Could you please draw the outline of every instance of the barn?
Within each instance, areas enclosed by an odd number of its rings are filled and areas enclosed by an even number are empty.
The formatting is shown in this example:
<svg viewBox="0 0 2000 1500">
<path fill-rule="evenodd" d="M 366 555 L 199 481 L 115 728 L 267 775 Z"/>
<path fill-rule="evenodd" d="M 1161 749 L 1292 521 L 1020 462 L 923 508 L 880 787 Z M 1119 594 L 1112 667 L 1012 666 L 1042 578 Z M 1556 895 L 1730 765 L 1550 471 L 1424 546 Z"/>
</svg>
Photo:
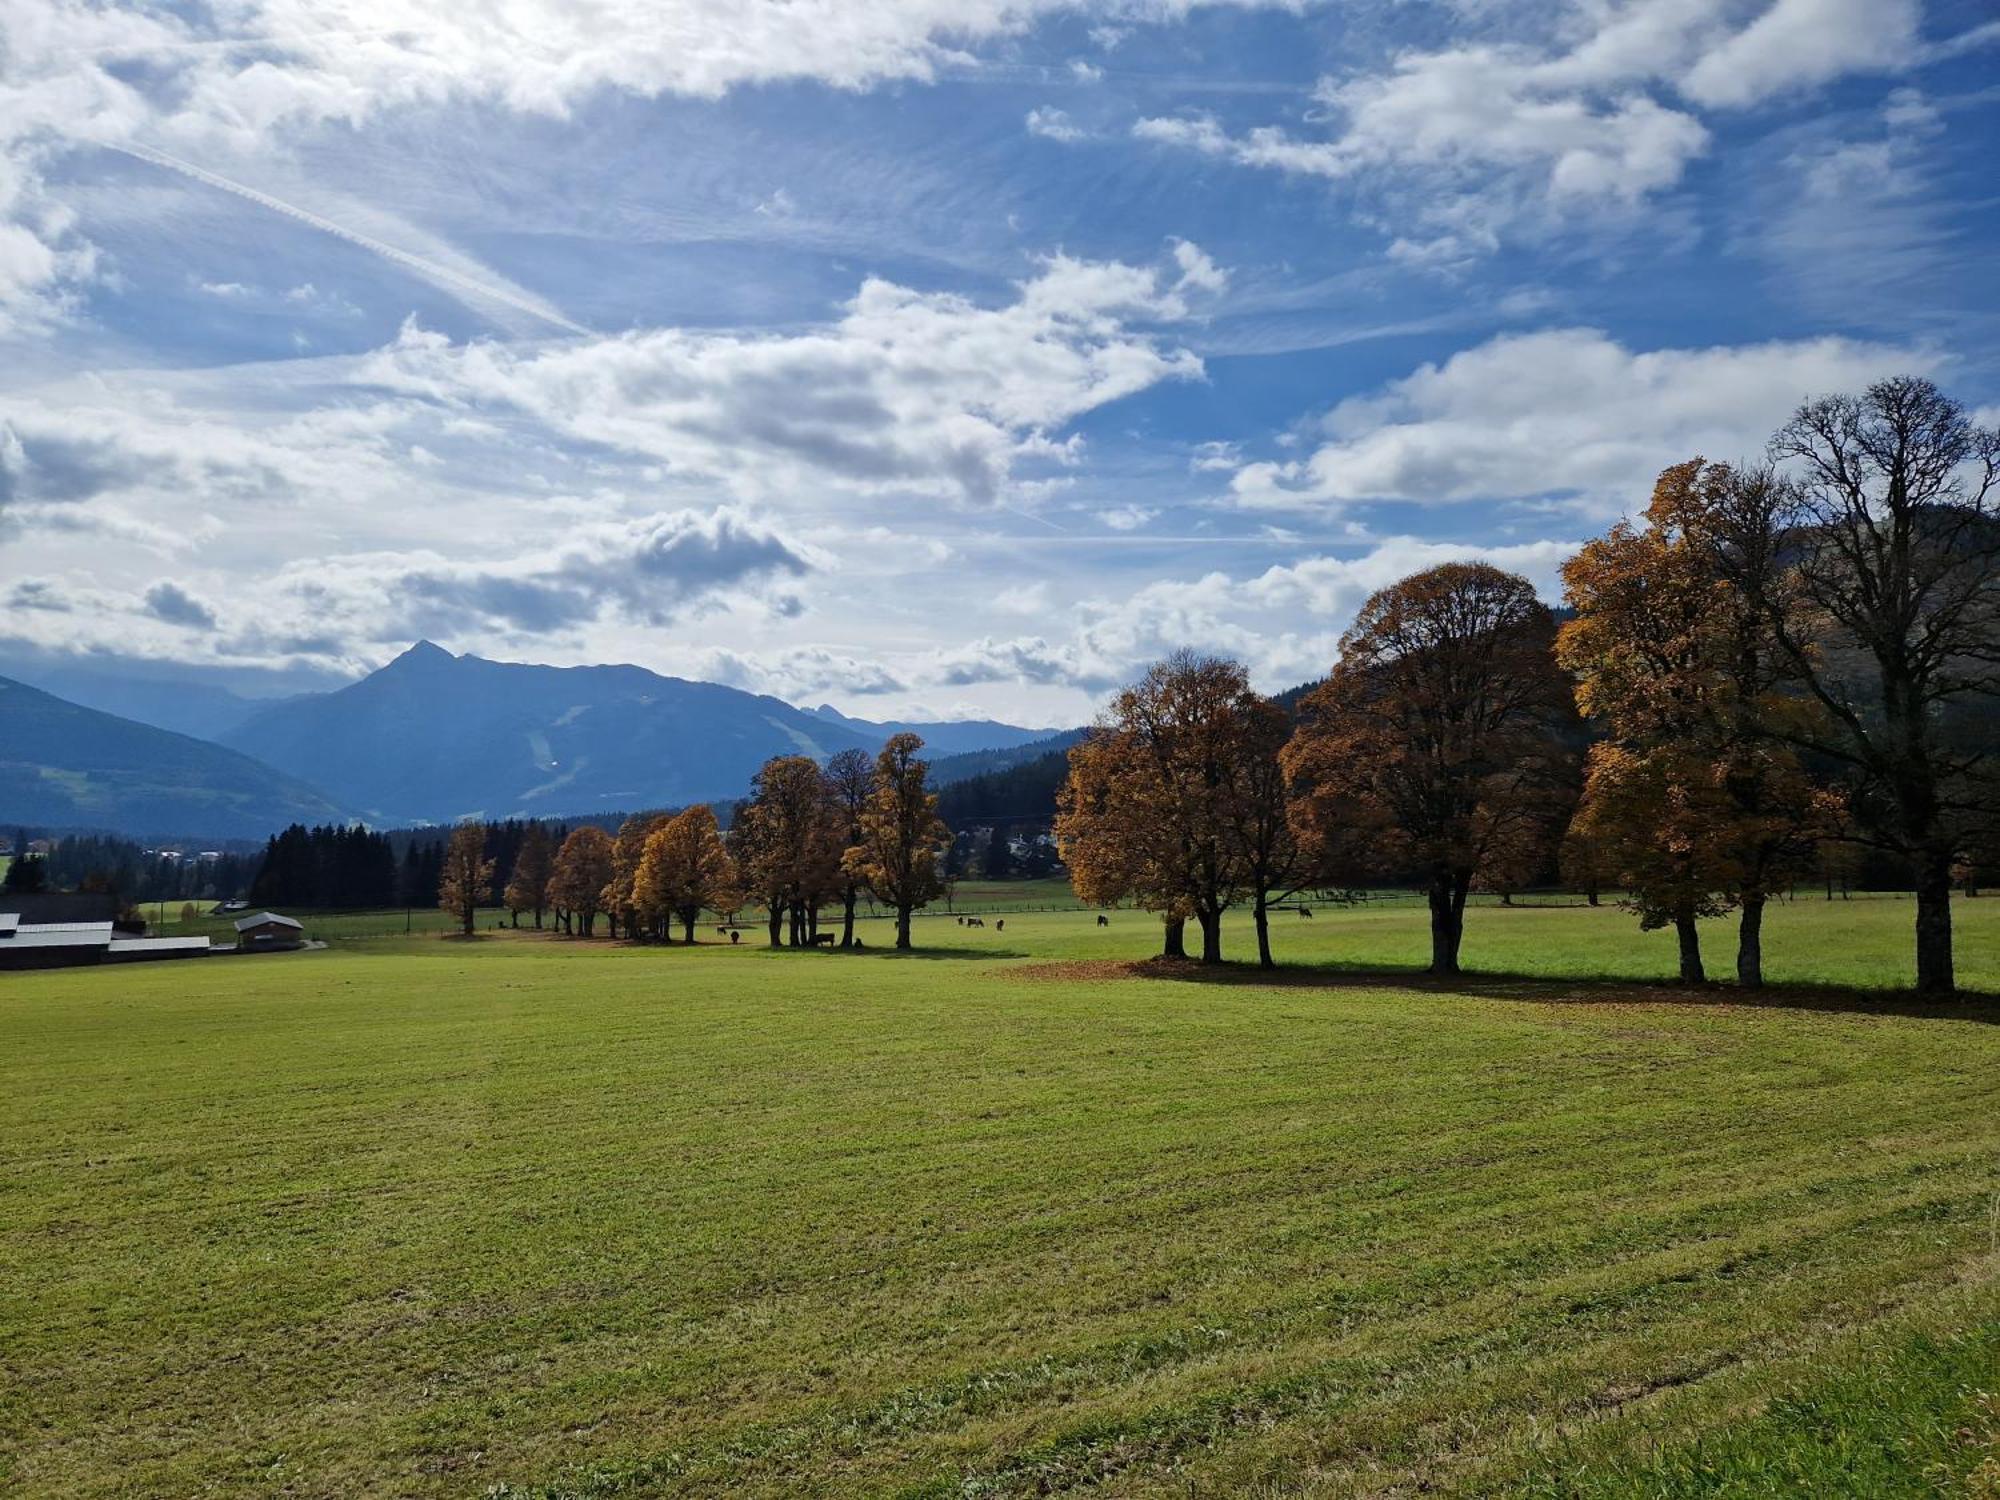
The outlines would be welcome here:
<svg viewBox="0 0 2000 1500">
<path fill-rule="evenodd" d="M 292 918 L 266 911 L 238 918 L 234 923 L 239 951 L 273 950 L 296 947 L 302 944 L 304 937 L 302 925 Z"/>
<path fill-rule="evenodd" d="M 207 937 L 146 938 L 121 936 L 110 920 L 39 923 L 23 922 L 17 912 L 0 913 L 0 969 L 34 969 L 207 956 L 211 946 Z"/>
</svg>

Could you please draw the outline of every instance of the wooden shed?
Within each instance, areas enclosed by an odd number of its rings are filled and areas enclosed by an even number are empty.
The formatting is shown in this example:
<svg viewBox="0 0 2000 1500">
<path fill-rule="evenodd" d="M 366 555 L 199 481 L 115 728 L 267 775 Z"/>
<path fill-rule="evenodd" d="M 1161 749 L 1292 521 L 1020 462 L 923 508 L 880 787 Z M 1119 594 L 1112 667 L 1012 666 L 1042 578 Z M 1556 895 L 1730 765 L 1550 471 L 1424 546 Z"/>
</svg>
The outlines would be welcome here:
<svg viewBox="0 0 2000 1500">
<path fill-rule="evenodd" d="M 304 937 L 302 925 L 292 918 L 266 911 L 245 916 L 234 923 L 239 951 L 296 947 L 302 943 Z"/>
</svg>

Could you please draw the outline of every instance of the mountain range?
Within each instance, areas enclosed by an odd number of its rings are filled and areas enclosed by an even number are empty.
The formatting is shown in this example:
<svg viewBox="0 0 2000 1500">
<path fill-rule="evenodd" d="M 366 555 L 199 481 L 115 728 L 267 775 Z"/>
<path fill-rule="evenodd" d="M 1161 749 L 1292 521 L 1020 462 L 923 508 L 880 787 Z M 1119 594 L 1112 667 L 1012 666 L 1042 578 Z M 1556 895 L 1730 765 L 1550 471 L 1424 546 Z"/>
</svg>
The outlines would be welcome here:
<svg viewBox="0 0 2000 1500">
<path fill-rule="evenodd" d="M 218 839 L 259 838 L 294 821 L 323 822 L 340 818 L 343 811 L 320 790 L 241 753 L 186 735 L 77 705 L 10 678 L 0 678 L 0 826 L 104 829 L 134 833 L 198 835 Z"/>
<path fill-rule="evenodd" d="M 820 759 L 850 747 L 872 755 L 893 732 L 919 733 L 932 756 L 964 776 L 989 767 L 989 758 L 1041 754 L 1054 731 L 983 720 L 942 722 L 866 721 L 825 705 L 811 710 L 723 685 L 672 678 L 630 665 L 559 667 L 493 661 L 420 642 L 379 670 L 341 689 L 259 701 L 221 692 L 177 694 L 171 686 L 80 675 L 76 697 L 131 705 L 125 718 L 1 677 L 11 693 L 0 701 L 0 768 L 12 772 L 0 798 L 0 820 L 55 826 L 94 826 L 132 833 L 195 832 L 257 837 L 293 821 L 364 820 L 377 826 L 489 818 L 601 814 L 737 798 L 769 757 L 794 752 Z M 199 723 L 214 743 L 169 731 Z"/>
<path fill-rule="evenodd" d="M 995 723 L 881 724 L 850 718 L 826 707 L 814 712 L 727 686 L 666 677 L 632 665 L 555 667 L 455 655 L 422 641 L 378 671 L 340 690 L 274 702 L 220 736 L 223 743 L 315 785 L 359 816 L 375 824 L 594 813 L 673 806 L 742 796 L 758 766 L 773 755 L 795 753 L 821 758 L 851 747 L 872 754 L 889 734 L 907 727 L 939 751 L 1024 744 L 1050 732 Z"/>
</svg>

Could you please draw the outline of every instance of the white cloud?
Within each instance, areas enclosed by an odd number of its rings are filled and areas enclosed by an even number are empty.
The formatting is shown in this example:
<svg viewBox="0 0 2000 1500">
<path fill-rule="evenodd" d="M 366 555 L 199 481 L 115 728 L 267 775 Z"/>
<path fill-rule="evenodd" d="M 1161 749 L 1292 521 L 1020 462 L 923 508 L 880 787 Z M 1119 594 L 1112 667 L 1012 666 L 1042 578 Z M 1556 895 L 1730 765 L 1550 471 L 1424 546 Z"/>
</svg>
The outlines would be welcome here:
<svg viewBox="0 0 2000 1500">
<path fill-rule="evenodd" d="M 909 685 L 881 662 L 822 647 L 806 647 L 751 654 L 719 647 L 700 654 L 694 664 L 700 680 L 717 682 L 795 702 L 803 702 L 829 694 L 870 696 L 905 691 Z"/>
<path fill-rule="evenodd" d="M 1693 109 L 1740 109 L 1858 72 L 1893 72 L 1919 64 L 1918 0 L 1779 0 L 1752 17 L 1734 0 L 1653 0 L 1632 4 L 1570 0 L 1551 28 L 1541 7 L 1495 15 L 1541 34 L 1399 53 L 1380 69 L 1323 78 L 1315 95 L 1331 126 L 1324 136 L 1302 137 L 1277 124 L 1232 131 L 1210 115 L 1142 118 L 1132 127 L 1139 138 L 1290 175 L 1350 183 L 1370 197 L 1394 235 L 1391 254 L 1407 263 L 1447 266 L 1496 249 L 1508 239 L 1541 234 L 1593 217 L 1621 214 L 1680 183 L 1689 163 L 1707 152 L 1711 133 Z"/>
<path fill-rule="evenodd" d="M 1157 580 L 1120 599 L 1086 599 L 1072 608 L 1079 625 L 1067 639 L 1044 635 L 986 636 L 930 654 L 906 673 L 919 685 L 960 686 L 988 683 L 1067 686 L 1097 695 L 1133 680 L 1150 664 L 1178 647 L 1194 645 L 1243 660 L 1259 687 L 1270 692 L 1325 674 L 1335 660 L 1338 639 L 1368 595 L 1410 574 L 1446 561 L 1481 559 L 1524 575 L 1551 601 L 1560 595 L 1559 568 L 1579 544 L 1565 539 L 1491 547 L 1392 536 L 1356 558 L 1314 556 L 1239 578 L 1217 570 L 1195 578 Z"/>
<path fill-rule="evenodd" d="M 1130 504 L 1110 508 L 1100 513 L 1099 519 L 1108 527 L 1116 531 L 1127 532 L 1136 530 L 1146 525 L 1159 514 L 1156 509 Z"/>
<path fill-rule="evenodd" d="M 1895 72 L 1909 65 L 1918 55 L 1919 0 L 1778 0 L 1745 27 L 1705 52 L 1680 80 L 1683 93 L 1700 104 L 1728 108 L 1749 106 L 1780 94 L 1818 86 L 1848 74 Z"/>
<path fill-rule="evenodd" d="M 807 485 L 985 503 L 1007 493 L 1019 462 L 1074 462 L 1078 447 L 1054 435 L 1078 415 L 1166 380 L 1197 378 L 1199 359 L 1133 327 L 1187 317 L 1187 297 L 1220 272 L 1187 270 L 1197 247 L 1176 246 L 1177 281 L 1160 269 L 1053 256 L 1005 307 L 984 307 L 955 294 L 918 292 L 881 280 L 867 280 L 833 326 L 796 335 L 759 337 L 662 330 L 528 351 L 487 343 L 456 346 L 413 326 L 369 363 L 363 377 L 389 390 L 445 405 L 512 407 L 564 436 L 652 457 L 669 475 L 714 479 L 747 499 L 783 496 Z"/>
<path fill-rule="evenodd" d="M 1065 111 L 1050 107 L 1037 107 L 1029 111 L 1025 119 L 1025 127 L 1031 135 L 1066 143 L 1083 139 L 1085 132 L 1076 126 Z"/>
<path fill-rule="evenodd" d="M 998 591 L 993 598 L 994 607 L 1004 613 L 1029 617 L 1046 615 L 1052 607 L 1049 585 L 1044 581 L 1009 587 Z"/>
<path fill-rule="evenodd" d="M 259 197 L 261 190 L 225 174 L 234 162 L 266 156 L 283 137 L 329 126 L 362 127 L 387 114 L 468 103 L 560 119 L 600 91 L 712 98 L 746 85 L 805 80 L 853 91 L 976 65 L 978 48 L 1019 35 L 1049 14 L 1078 8 L 1068 0 L 796 0 L 608 0 L 588 5 L 541 0 L 240 0 L 225 6 L 186 9 L 99 5 L 86 0 L 11 0 L 0 66 L 0 338 L 38 332 L 66 319 L 99 271 L 98 255 L 45 187 L 52 158 L 77 146 L 122 149 L 291 213 L 397 259 L 443 286 L 560 322 L 562 316 L 523 290 L 294 205 Z M 1082 8 L 1118 21 L 1170 23 L 1205 4 L 1257 4 L 1261 0 L 1098 0 Z"/>
<path fill-rule="evenodd" d="M 1936 355 L 1835 338 L 1741 346 L 1635 352 L 1591 328 L 1501 336 L 1391 383 L 1378 394 L 1342 401 L 1322 421 L 1323 441 L 1304 459 L 1244 464 L 1231 480 L 1234 497 L 1244 507 L 1280 509 L 1359 501 L 1450 502 L 1577 495 L 1610 514 L 1639 505 L 1662 467 L 1699 454 L 1724 461 L 1753 456 L 1801 400 L 1830 391 L 1853 389 L 1894 370 L 1935 370 Z"/>
</svg>

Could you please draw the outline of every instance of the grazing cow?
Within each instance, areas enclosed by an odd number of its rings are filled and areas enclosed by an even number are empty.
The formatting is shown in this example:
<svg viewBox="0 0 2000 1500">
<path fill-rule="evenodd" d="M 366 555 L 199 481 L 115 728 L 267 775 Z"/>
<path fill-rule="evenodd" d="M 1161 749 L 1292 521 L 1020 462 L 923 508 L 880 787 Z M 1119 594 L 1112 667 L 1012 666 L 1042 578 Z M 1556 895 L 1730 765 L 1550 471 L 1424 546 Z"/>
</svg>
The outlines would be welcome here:
<svg viewBox="0 0 2000 1500">
<path fill-rule="evenodd" d="M 1096 919 L 1096 925 L 1100 927 L 1108 927 L 1109 923 L 1107 915 L 1099 914 Z"/>
<path fill-rule="evenodd" d="M 865 947 L 864 941 L 857 935 L 853 942 L 854 949 L 861 949 Z"/>
<path fill-rule="evenodd" d="M 1004 931 L 1004 919 L 997 919 L 995 926 L 997 931 Z"/>
<path fill-rule="evenodd" d="M 716 934 L 720 936 L 727 936 L 729 929 L 725 926 L 717 926 L 715 929 Z"/>
<path fill-rule="evenodd" d="M 810 941 L 813 946 L 832 947 L 835 941 L 835 936 L 831 931 L 818 934 L 811 937 Z"/>
<path fill-rule="evenodd" d="M 957 917 L 957 924 L 963 927 L 966 923 L 966 918 L 962 915 Z"/>
<path fill-rule="evenodd" d="M 1312 910 L 1308 907 L 1300 906 L 1298 909 L 1301 919 L 1308 919 L 1312 918 L 1313 914 Z"/>
<path fill-rule="evenodd" d="M 733 929 L 729 933 L 730 943 L 735 944 L 740 943 L 740 932 Z"/>
</svg>

